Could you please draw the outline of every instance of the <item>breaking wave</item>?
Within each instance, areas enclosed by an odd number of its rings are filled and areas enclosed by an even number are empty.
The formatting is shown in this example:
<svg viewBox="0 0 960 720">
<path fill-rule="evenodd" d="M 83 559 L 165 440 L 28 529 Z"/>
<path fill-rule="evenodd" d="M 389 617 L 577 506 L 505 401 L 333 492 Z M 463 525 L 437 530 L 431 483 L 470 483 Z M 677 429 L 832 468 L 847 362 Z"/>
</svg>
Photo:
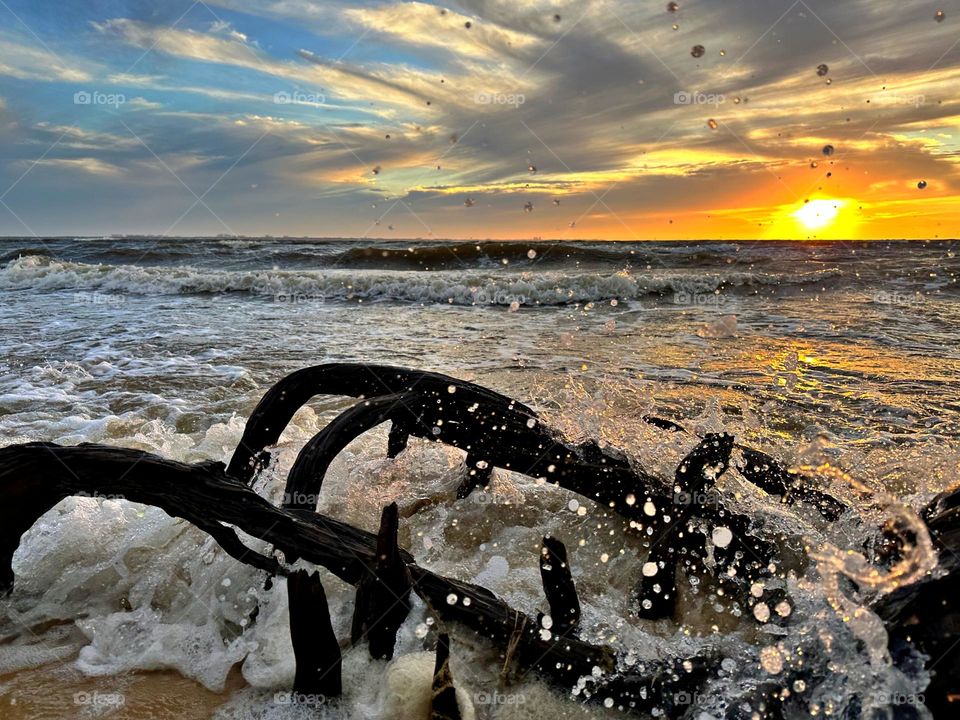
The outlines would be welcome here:
<svg viewBox="0 0 960 720">
<path fill-rule="evenodd" d="M 528 272 L 469 270 L 419 272 L 384 270 L 328 269 L 319 270 L 279 269 L 222 270 L 189 266 L 159 266 L 94 264 L 66 261 L 42 255 L 26 255 L 10 261 L 0 270 L 0 290 L 96 292 L 137 295 L 175 295 L 240 293 L 292 302 L 311 300 L 345 301 L 349 300 L 390 301 L 404 303 L 470 305 L 560 305 L 618 300 L 637 300 L 644 297 L 680 293 L 701 294 L 771 286 L 799 286 L 817 283 L 842 275 L 838 269 L 831 268 L 795 273 L 732 270 L 691 273 L 679 269 L 594 272 L 549 270 Z"/>
</svg>

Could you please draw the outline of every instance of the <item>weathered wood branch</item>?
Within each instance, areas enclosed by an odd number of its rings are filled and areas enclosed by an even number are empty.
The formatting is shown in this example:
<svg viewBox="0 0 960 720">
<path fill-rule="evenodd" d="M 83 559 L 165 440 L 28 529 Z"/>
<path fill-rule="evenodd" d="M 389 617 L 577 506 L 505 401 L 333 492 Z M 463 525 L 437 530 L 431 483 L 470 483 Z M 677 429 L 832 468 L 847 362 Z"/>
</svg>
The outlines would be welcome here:
<svg viewBox="0 0 960 720">
<path fill-rule="evenodd" d="M 540 560 L 540 569 L 542 585 L 549 605 L 551 621 L 549 629 L 555 634 L 566 635 L 575 630 L 580 620 L 581 609 L 567 556 L 566 546 L 556 538 L 545 536 L 542 541 Z M 539 625 L 545 627 L 542 615 L 538 617 Z"/>
<path fill-rule="evenodd" d="M 340 645 L 332 626 L 328 603 L 319 574 L 299 570 L 287 575 L 287 591 L 288 595 L 291 639 L 296 661 L 296 669 L 293 689 L 296 694 L 319 695 L 327 698 L 338 697 L 342 691 L 342 678 L 341 674 L 342 658 Z"/>
<path fill-rule="evenodd" d="M 392 659 L 398 631 L 411 610 L 410 596 L 412 581 L 400 553 L 398 541 L 399 517 L 397 503 L 392 503 L 383 509 L 376 550 L 376 563 L 361 580 L 357 589 L 351 636 L 354 643 L 366 638 L 371 656 L 376 659 Z"/>
<path fill-rule="evenodd" d="M 436 658 L 432 686 L 431 715 L 430 720 L 461 720 L 461 715 L 450 665 L 450 637 L 445 633 L 441 633 L 438 637 L 436 651 Z"/>
<path fill-rule="evenodd" d="M 691 541 L 690 533 L 686 531 L 687 520 L 699 511 L 706 491 L 727 468 L 733 445 L 733 436 L 726 434 L 707 435 L 678 465 L 675 476 L 676 497 L 681 495 L 687 502 L 675 502 L 670 506 L 656 506 L 649 498 L 643 505 L 653 508 L 648 522 L 654 526 L 654 540 L 636 592 L 640 617 L 657 618 L 671 615 L 675 607 L 677 559 L 682 550 L 698 551 L 702 543 Z"/>
<path fill-rule="evenodd" d="M 216 464 L 187 465 L 135 450 L 92 445 L 65 447 L 48 443 L 31 443 L 0 448 L 0 566 L 9 591 L 13 583 L 11 559 L 23 533 L 44 513 L 65 497 L 108 495 L 159 507 L 169 514 L 193 522 L 202 517 L 208 524 L 231 525 L 276 547 L 288 557 L 295 556 L 324 567 L 346 582 L 357 585 L 377 558 L 377 536 L 312 511 L 276 508 Z M 532 618 L 508 605 L 483 587 L 435 574 L 418 566 L 407 552 L 399 551 L 415 585 L 446 622 L 457 622 L 481 635 L 503 651 L 514 641 L 516 661 L 569 691 L 581 677 L 592 677 L 593 697 L 607 698 L 641 713 L 655 707 L 670 708 L 677 693 L 695 692 L 711 673 L 715 658 L 701 657 L 647 663 L 643 673 L 630 669 L 618 671 L 617 652 L 610 647 L 594 645 L 570 637 L 542 639 Z M 239 560 L 259 567 L 254 553 L 235 552 Z"/>
</svg>

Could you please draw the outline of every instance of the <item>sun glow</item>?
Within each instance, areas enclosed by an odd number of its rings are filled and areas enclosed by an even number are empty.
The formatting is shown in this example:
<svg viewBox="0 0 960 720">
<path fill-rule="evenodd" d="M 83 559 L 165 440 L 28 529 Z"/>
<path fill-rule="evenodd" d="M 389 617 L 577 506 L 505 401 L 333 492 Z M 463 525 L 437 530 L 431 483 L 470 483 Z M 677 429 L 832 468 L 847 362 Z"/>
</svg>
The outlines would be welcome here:
<svg viewBox="0 0 960 720">
<path fill-rule="evenodd" d="M 841 200 L 831 200 L 822 199 L 809 201 L 791 215 L 809 230 L 818 230 L 833 224 L 845 203 Z"/>
</svg>

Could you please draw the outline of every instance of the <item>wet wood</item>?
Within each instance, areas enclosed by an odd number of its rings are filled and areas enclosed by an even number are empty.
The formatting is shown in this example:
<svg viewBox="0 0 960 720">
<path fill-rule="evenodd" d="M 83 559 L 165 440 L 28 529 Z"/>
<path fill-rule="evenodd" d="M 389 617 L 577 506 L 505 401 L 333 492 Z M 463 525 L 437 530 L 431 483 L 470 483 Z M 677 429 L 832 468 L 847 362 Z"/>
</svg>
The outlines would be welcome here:
<svg viewBox="0 0 960 720">
<path fill-rule="evenodd" d="M 544 624 L 542 616 L 538 618 L 540 625 L 559 635 L 567 635 L 577 627 L 581 614 L 581 609 L 568 560 L 565 544 L 555 538 L 545 536 L 542 541 L 540 560 L 540 570 L 542 583 L 549 607 L 551 620 L 548 627 Z"/>
<path fill-rule="evenodd" d="M 276 547 L 287 557 L 298 557 L 327 569 L 344 581 L 357 586 L 377 559 L 377 536 L 321 514 L 299 508 L 277 508 L 215 464 L 188 465 L 136 450 L 93 445 L 65 447 L 50 443 L 31 443 L 0 448 L 0 571 L 7 580 L 6 591 L 13 586 L 12 557 L 23 533 L 43 514 L 66 496 L 109 496 L 152 505 L 201 527 L 233 526 Z M 516 664 L 569 691 L 582 676 L 596 676 L 595 697 L 608 698 L 642 713 L 656 707 L 669 707 L 673 695 L 696 692 L 719 663 L 711 654 L 680 660 L 646 662 L 643 669 L 618 670 L 617 652 L 610 647 L 591 644 L 571 637 L 542 639 L 532 618 L 506 604 L 486 588 L 436 574 L 417 565 L 408 553 L 399 551 L 415 586 L 445 622 L 461 624 L 505 652 L 513 640 Z M 239 561 L 265 569 L 271 559 L 232 546 L 223 548 Z"/>
<path fill-rule="evenodd" d="M 340 644 L 332 627 L 327 599 L 318 573 L 299 570 L 288 575 L 286 580 L 289 606 L 291 640 L 296 661 L 296 669 L 293 690 L 296 694 L 319 696 L 324 700 L 340 696 L 342 689 L 341 665 L 342 661 Z"/>
<path fill-rule="evenodd" d="M 456 690 L 450 668 L 450 637 L 442 632 L 438 637 L 436 652 L 436 658 L 432 688 L 431 711 L 430 720 L 461 720 L 461 715 L 456 695 Z"/>
<path fill-rule="evenodd" d="M 646 527 L 652 530 L 650 551 L 635 592 L 640 617 L 653 619 L 672 615 L 676 604 L 676 581 L 678 557 L 690 552 L 699 552 L 704 543 L 686 528 L 689 518 L 704 512 L 703 508 L 707 503 L 707 491 L 727 468 L 733 445 L 733 436 L 726 434 L 711 434 L 699 443 L 680 463 L 675 474 L 675 491 L 673 502 L 668 505 L 658 505 L 649 498 L 643 501 L 644 507 L 651 507 L 651 516 L 647 518 Z"/>
<path fill-rule="evenodd" d="M 398 542 L 399 516 L 397 504 L 393 503 L 383 509 L 377 541 L 375 564 L 369 568 L 358 584 L 351 634 L 353 643 L 366 639 L 371 657 L 375 659 L 392 659 L 398 631 L 411 610 L 410 596 L 412 581 L 400 553 Z"/>
</svg>

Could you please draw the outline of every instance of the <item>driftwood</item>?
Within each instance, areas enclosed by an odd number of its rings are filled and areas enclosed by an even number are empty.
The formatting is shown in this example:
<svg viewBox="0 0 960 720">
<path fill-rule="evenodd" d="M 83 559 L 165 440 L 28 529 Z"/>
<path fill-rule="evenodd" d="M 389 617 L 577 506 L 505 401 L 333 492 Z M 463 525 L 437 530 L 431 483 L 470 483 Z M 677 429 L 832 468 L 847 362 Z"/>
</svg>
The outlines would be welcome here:
<svg viewBox="0 0 960 720">
<path fill-rule="evenodd" d="M 282 565 L 244 548 L 230 524 L 288 554 L 324 567 L 344 581 L 357 586 L 377 559 L 377 536 L 316 512 L 276 508 L 244 484 L 226 474 L 219 463 L 186 465 L 140 451 L 86 444 L 69 448 L 48 443 L 31 443 L 0 448 L 0 567 L 8 581 L 4 589 L 12 590 L 13 576 L 10 564 L 21 535 L 45 512 L 65 497 L 108 495 L 159 507 L 172 516 L 183 518 L 207 531 L 236 559 L 273 573 L 288 574 Z M 445 622 L 459 623 L 488 639 L 504 653 L 513 642 L 515 662 L 568 690 L 582 677 L 600 675 L 592 685 L 592 697 L 613 698 L 616 703 L 640 711 L 673 707 L 675 697 L 696 691 L 707 678 L 714 663 L 710 657 L 646 664 L 644 672 L 630 669 L 617 672 L 617 651 L 568 637 L 543 639 L 532 618 L 508 605 L 480 586 L 441 576 L 418 566 L 407 552 L 400 553 L 415 586 Z"/>
<path fill-rule="evenodd" d="M 290 615 L 290 634 L 296 662 L 296 671 L 293 690 L 296 695 L 317 695 L 326 698 L 338 697 L 342 691 L 341 667 L 342 661 L 340 645 L 332 627 L 328 604 L 319 574 L 298 570 L 286 576 Z"/>
<path fill-rule="evenodd" d="M 450 638 L 445 632 L 438 635 L 434 676 L 432 684 L 431 716 L 430 720 L 460 720 L 461 716 L 454 683 L 449 661 L 450 653 Z"/>
<path fill-rule="evenodd" d="M 571 571 L 568 563 L 566 547 L 561 541 L 551 537 L 543 537 L 540 559 L 541 580 L 550 610 L 549 627 L 545 622 L 542 613 L 538 618 L 538 624 L 555 634 L 566 635 L 575 630 L 580 620 L 581 609 Z"/>
<path fill-rule="evenodd" d="M 371 657 L 378 659 L 389 659 L 393 657 L 397 633 L 411 609 L 409 597 L 412 586 L 412 580 L 401 556 L 398 541 L 399 517 L 397 504 L 393 503 L 383 510 L 377 541 L 375 564 L 371 567 L 358 584 L 351 636 L 354 643 L 366 637 Z"/>
<path fill-rule="evenodd" d="M 368 365 L 324 365 L 296 372 L 276 384 L 259 403 L 227 468 L 214 462 L 186 465 L 138 451 L 92 445 L 69 447 L 37 442 L 0 449 L 0 589 L 11 590 L 14 580 L 10 562 L 24 532 L 60 499 L 72 495 L 106 495 L 154 505 L 210 534 L 234 558 L 271 574 L 286 575 L 297 666 L 295 690 L 333 696 L 340 694 L 340 648 L 331 627 L 319 575 L 293 571 L 272 555 L 255 552 L 242 543 L 233 527 L 269 543 L 288 560 L 302 558 L 357 586 L 353 640 L 366 639 L 373 657 L 392 657 L 397 630 L 409 612 L 409 591 L 417 592 L 441 621 L 465 626 L 488 639 L 508 662 L 538 673 L 564 690 L 580 686 L 582 698 L 603 699 L 629 711 L 679 716 L 713 672 L 711 655 L 644 664 L 642 670 L 620 663 L 617 650 L 577 639 L 580 605 L 561 541 L 545 537 L 540 559 L 542 580 L 551 618 L 534 619 L 479 586 L 441 576 L 417 565 L 397 544 L 398 513 L 395 505 L 386 507 L 377 536 L 314 511 L 325 473 L 335 456 L 358 435 L 390 420 L 387 455 L 398 456 L 413 436 L 444 443 L 465 451 L 468 474 L 456 494 L 461 498 L 488 481 L 493 467 L 515 471 L 562 486 L 630 519 L 650 554 L 637 587 L 638 612 L 645 617 L 662 617 L 673 612 L 677 571 L 702 573 L 708 553 L 716 581 L 750 604 L 747 587 L 780 559 L 777 545 L 750 535 L 750 518 L 727 509 L 712 485 L 739 450 L 741 475 L 783 502 L 811 504 L 827 519 L 839 518 L 847 506 L 805 482 L 765 454 L 735 443 L 730 435 L 707 435 L 683 461 L 671 484 L 634 466 L 623 452 L 591 442 L 573 444 L 543 424 L 533 409 L 488 389 L 439 374 Z M 899 589 L 876 607 L 890 630 L 892 652 L 907 644 L 930 655 L 933 678 L 926 703 L 937 713 L 953 708 L 960 669 L 960 552 L 960 490 L 940 496 L 923 514 L 941 556 L 945 574 Z M 283 507 L 274 507 L 249 487 L 296 410 L 318 393 L 360 397 L 303 447 L 288 477 Z M 458 711 L 448 665 L 449 639 L 443 634 L 438 645 L 435 717 L 454 717 Z M 748 707 L 766 717 L 778 717 L 794 702 L 760 687 L 731 705 L 730 718 Z M 894 558 L 910 541 L 893 527 L 883 552 Z M 646 422 L 671 432 L 686 432 L 675 422 L 648 417 Z"/>
<path fill-rule="evenodd" d="M 468 474 L 456 492 L 459 499 L 487 481 L 494 466 L 545 480 L 579 494 L 631 520 L 649 550 L 672 548 L 679 543 L 687 562 L 704 557 L 706 538 L 693 531 L 678 537 L 675 518 L 697 515 L 715 526 L 720 521 L 738 531 L 728 551 L 718 554 L 723 572 L 739 557 L 741 573 L 721 576 L 744 599 L 752 582 L 768 575 L 769 558 L 775 555 L 775 546 L 746 533 L 751 519 L 729 511 L 718 499 L 690 508 L 700 495 L 671 488 L 668 483 L 634 466 L 623 452 L 592 443 L 570 444 L 556 431 L 544 425 L 532 408 L 483 387 L 443 375 L 386 366 L 337 364 L 309 367 L 283 378 L 266 393 L 251 416 L 228 470 L 236 478 L 249 483 L 269 460 L 268 444 L 275 443 L 296 410 L 316 394 L 334 394 L 363 397 L 362 401 L 340 414 L 302 448 L 287 478 L 284 507 L 314 509 L 330 462 L 356 437 L 390 420 L 391 424 L 387 451 L 390 457 L 400 453 L 411 435 L 445 443 L 465 451 Z M 767 458 L 763 464 L 751 464 L 751 471 L 760 479 L 781 469 L 778 463 L 757 452 L 754 459 Z M 651 607 L 641 608 L 645 617 L 661 617 L 671 612 L 673 601 L 657 602 L 650 598 Z M 673 430 L 683 430 L 677 423 L 646 417 L 647 422 Z M 669 557 L 656 559 L 671 565 L 665 574 L 673 573 L 674 552 Z M 652 504 L 659 511 L 652 519 L 646 509 Z M 785 494 L 791 503 L 799 496 Z"/>
</svg>

